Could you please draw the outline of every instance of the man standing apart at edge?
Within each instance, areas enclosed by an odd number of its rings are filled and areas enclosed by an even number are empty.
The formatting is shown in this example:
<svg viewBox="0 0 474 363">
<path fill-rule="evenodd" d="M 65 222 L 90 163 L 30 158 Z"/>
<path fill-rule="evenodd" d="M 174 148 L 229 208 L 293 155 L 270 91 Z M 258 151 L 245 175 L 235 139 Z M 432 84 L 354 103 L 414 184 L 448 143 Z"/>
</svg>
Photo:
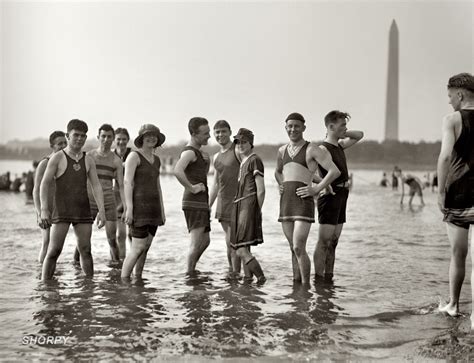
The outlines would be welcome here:
<svg viewBox="0 0 474 363">
<path fill-rule="evenodd" d="M 97 139 L 99 140 L 99 147 L 90 151 L 87 153 L 95 162 L 98 177 L 103 191 L 105 212 L 106 216 L 105 229 L 110 251 L 111 262 L 115 264 L 120 262 L 119 250 L 116 238 L 117 228 L 117 214 L 115 196 L 113 189 L 113 182 L 114 178 L 119 190 L 120 195 L 123 201 L 124 199 L 123 174 L 122 163 L 120 159 L 111 149 L 115 135 L 113 127 L 109 124 L 103 124 L 98 131 Z M 98 211 L 96 203 L 89 183 L 88 188 L 88 192 L 92 218 L 95 219 Z M 75 255 L 75 260 L 79 260 L 79 253 L 76 248 Z"/>
<path fill-rule="evenodd" d="M 121 275 L 122 279 L 128 280 L 135 266 L 135 277 L 141 278 L 148 251 L 158 228 L 166 223 L 160 179 L 161 162 L 159 156 L 153 153 L 155 148 L 162 145 L 166 139 L 165 135 L 161 133 L 159 128 L 152 124 L 146 124 L 141 126 L 138 137 L 133 141 L 138 150 L 131 152 L 126 162 L 125 173 L 125 195 L 127 207 L 125 211 L 125 222 L 129 225 L 132 238 L 131 248 L 123 263 Z"/>
<path fill-rule="evenodd" d="M 115 182 L 114 187 L 115 198 L 117 207 L 117 237 L 116 235 L 119 251 L 120 259 L 124 259 L 126 254 L 127 224 L 123 221 L 124 215 L 124 205 L 121 198 L 119 186 Z M 124 168 L 125 162 L 128 156 L 132 150 L 130 147 L 127 147 L 130 137 L 127 129 L 119 127 L 115 131 L 115 142 L 116 146 L 114 152 L 120 159 Z"/>
<path fill-rule="evenodd" d="M 293 272 L 293 280 L 309 285 L 311 265 L 306 249 L 306 244 L 312 223 L 314 223 L 314 196 L 318 194 L 341 174 L 327 151 L 303 139 L 303 134 L 306 128 L 304 117 L 298 113 L 291 113 L 285 120 L 285 126 L 290 142 L 279 148 L 277 156 L 277 166 L 275 172 L 275 178 L 280 187 L 280 215 L 278 221 L 282 223 L 282 229 L 289 243 L 291 252 Z M 328 172 L 318 185 L 312 186 L 313 176 L 317 169 L 318 164 L 322 165 Z"/>
<path fill-rule="evenodd" d="M 64 131 L 54 131 L 49 138 L 50 146 L 53 151 L 50 155 L 44 158 L 40 161 L 36 170 L 33 191 L 33 197 L 37 215 L 37 221 L 42 231 L 43 240 L 38 259 L 41 264 L 42 264 L 46 255 L 50 238 L 50 227 L 43 224 L 41 218 L 40 186 L 43 177 L 49 160 L 54 153 L 65 148 L 67 146 L 67 142 Z M 54 203 L 55 184 L 54 182 L 50 184 L 51 190 L 48 192 L 49 200 L 48 204 L 50 213 L 52 214 Z"/>
<path fill-rule="evenodd" d="M 474 222 L 474 76 L 467 73 L 461 73 L 450 78 L 447 85 L 449 101 L 455 111 L 444 117 L 442 132 L 442 144 L 437 166 L 437 170 L 439 186 L 438 191 L 438 201 L 439 207 L 443 214 L 451 247 L 451 258 L 449 270 L 449 279 L 450 301 L 446 306 L 440 306 L 439 310 L 453 316 L 459 315 L 459 298 L 465 274 L 465 262 L 468 251 L 469 230 Z M 474 304 L 471 314 L 471 330 L 474 330 Z M 471 238 L 471 259 L 474 258 L 474 252 L 473 248 L 474 234 Z M 471 281 L 472 296 L 474 296 L 474 285 Z M 471 280 L 474 276 L 474 269 Z"/>
<path fill-rule="evenodd" d="M 319 278 L 323 277 L 330 282 L 333 276 L 335 257 L 335 251 L 342 231 L 343 225 L 346 221 L 346 209 L 349 190 L 349 177 L 346 159 L 344 150 L 352 146 L 362 139 L 364 135 L 362 131 L 348 130 L 347 123 L 350 118 L 350 114 L 340 111 L 331 111 L 326 115 L 324 120 L 327 131 L 326 137 L 320 147 L 326 150 L 330 153 L 334 163 L 341 173 L 339 177 L 330 184 L 334 193 L 326 193 L 318 198 L 317 204 L 318 210 L 319 231 L 318 240 L 314 254 L 315 278 Z M 324 178 L 329 171 L 319 164 L 320 175 Z"/>
<path fill-rule="evenodd" d="M 229 123 L 224 120 L 219 120 L 214 126 L 214 135 L 221 148 L 215 155 L 213 163 L 215 171 L 214 182 L 211 189 L 210 196 L 210 209 L 217 198 L 216 217 L 220 223 L 225 234 L 225 240 L 227 248 L 227 257 L 229 265 L 229 270 L 240 273 L 241 260 L 236 254 L 235 250 L 230 246 L 231 223 L 231 214 L 234 198 L 237 193 L 238 181 L 238 177 L 240 166 L 240 158 L 236 152 L 235 145 L 231 140 L 231 129 Z"/>
<path fill-rule="evenodd" d="M 187 260 L 187 274 L 194 274 L 197 263 L 199 259 L 210 243 L 210 217 L 207 178 L 210 162 L 209 155 L 200 150 L 203 145 L 207 145 L 210 134 L 210 130 L 207 119 L 200 117 L 192 117 L 187 125 L 191 136 L 190 140 L 183 150 L 175 166 L 174 172 L 177 179 L 185 188 L 182 201 L 182 206 L 191 240 Z"/>
<path fill-rule="evenodd" d="M 87 181 L 91 183 L 93 194 L 98 206 L 98 213 L 97 222 L 98 228 L 102 228 L 106 221 L 102 188 L 97 175 L 95 164 L 92 158 L 82 151 L 87 137 L 88 125 L 83 121 L 74 118 L 67 124 L 67 132 L 68 146 L 63 150 L 54 154 L 49 161 L 40 187 L 41 217 L 43 225 L 48 226 L 52 223 L 50 243 L 46 257 L 43 263 L 42 274 L 42 280 L 48 280 L 52 279 L 56 266 L 57 259 L 60 256 L 71 222 L 77 239 L 77 247 L 79 251 L 81 267 L 87 276 L 93 276 L 93 262 L 90 243 L 93 219 L 91 213 L 87 190 Z M 50 187 L 55 181 L 56 185 L 53 216 L 51 217 L 49 206 L 49 195 Z"/>
</svg>

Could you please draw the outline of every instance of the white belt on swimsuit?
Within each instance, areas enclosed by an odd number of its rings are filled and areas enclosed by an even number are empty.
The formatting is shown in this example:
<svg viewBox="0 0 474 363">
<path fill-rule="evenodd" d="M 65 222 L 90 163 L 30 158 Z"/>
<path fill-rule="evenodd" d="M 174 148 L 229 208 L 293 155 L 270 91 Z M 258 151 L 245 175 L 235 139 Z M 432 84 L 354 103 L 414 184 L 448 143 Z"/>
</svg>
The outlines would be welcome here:
<svg viewBox="0 0 474 363">
<path fill-rule="evenodd" d="M 247 195 L 237 199 L 233 201 L 233 203 L 237 203 L 245 199 L 255 195 L 258 193 L 255 192 L 253 192 Z"/>
<path fill-rule="evenodd" d="M 336 187 L 345 188 L 349 188 L 350 184 L 347 180 L 346 182 L 340 183 L 335 185 Z"/>
</svg>

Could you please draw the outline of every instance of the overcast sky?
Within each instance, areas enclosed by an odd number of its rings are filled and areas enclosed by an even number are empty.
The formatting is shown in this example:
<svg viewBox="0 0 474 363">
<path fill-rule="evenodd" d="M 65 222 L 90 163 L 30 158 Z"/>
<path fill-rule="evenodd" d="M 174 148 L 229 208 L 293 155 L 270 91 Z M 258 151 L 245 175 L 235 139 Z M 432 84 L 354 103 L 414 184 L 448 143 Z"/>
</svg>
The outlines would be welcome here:
<svg viewBox="0 0 474 363">
<path fill-rule="evenodd" d="M 106 122 L 116 127 L 127 127 L 134 138 L 142 123 L 154 123 L 165 132 L 169 145 L 188 139 L 187 123 L 191 116 L 204 116 L 213 124 L 218 119 L 228 119 L 235 133 L 240 126 L 254 130 L 257 143 L 285 143 L 284 119 L 291 112 L 301 112 L 307 120 L 306 138 L 312 140 L 324 138 L 323 116 L 330 110 L 339 109 L 351 113 L 350 128 L 364 130 L 367 139 L 380 140 L 384 139 L 384 121 L 389 28 L 393 19 L 398 23 L 400 44 L 400 139 L 410 141 L 434 141 L 440 139 L 440 125 L 443 115 L 450 111 L 446 94 L 446 82 L 452 74 L 474 70 L 473 33 L 474 6 L 472 1 L 456 2 L 409 1 L 335 2 L 181 2 L 27 2 L 5 1 L 1 3 L 1 121 L 0 144 L 15 138 L 23 140 L 47 136 L 55 129 L 64 130 L 69 119 L 80 118 L 90 125 L 89 137 L 94 137 L 99 126 Z"/>
</svg>

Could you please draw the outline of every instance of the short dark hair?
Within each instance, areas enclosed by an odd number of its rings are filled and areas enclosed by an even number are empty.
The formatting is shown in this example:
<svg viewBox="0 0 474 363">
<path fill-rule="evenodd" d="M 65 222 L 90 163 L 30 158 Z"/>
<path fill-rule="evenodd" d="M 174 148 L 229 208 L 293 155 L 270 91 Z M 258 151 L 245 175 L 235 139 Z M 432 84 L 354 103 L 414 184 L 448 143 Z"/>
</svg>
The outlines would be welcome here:
<svg viewBox="0 0 474 363">
<path fill-rule="evenodd" d="M 299 113 L 295 112 L 288 115 L 285 121 L 286 122 L 290 120 L 297 120 L 302 122 L 305 123 L 305 121 L 304 116 Z"/>
<path fill-rule="evenodd" d="M 326 128 L 329 124 L 336 123 L 338 119 L 343 119 L 347 121 L 351 118 L 350 114 L 340 111 L 336 110 L 332 110 L 334 111 L 331 111 L 326 115 L 324 119 L 325 124 Z"/>
<path fill-rule="evenodd" d="M 67 131 L 68 133 L 73 130 L 77 130 L 86 133 L 88 132 L 88 127 L 86 123 L 86 122 L 83 121 L 78 119 L 74 119 L 70 120 L 67 126 Z"/>
<path fill-rule="evenodd" d="M 457 88 L 466 90 L 472 93 L 474 93 L 474 76 L 469 73 L 461 73 L 451 77 L 448 81 L 447 87 L 448 89 L 453 88 Z"/>
<path fill-rule="evenodd" d="M 122 128 L 120 127 L 116 129 L 115 130 L 115 135 L 119 134 L 123 134 L 127 136 L 128 140 L 130 140 L 130 136 L 127 129 L 126 128 Z"/>
<path fill-rule="evenodd" d="M 105 131 L 106 132 L 111 131 L 114 136 L 115 136 L 115 133 L 113 128 L 112 125 L 108 124 L 103 124 L 103 126 L 102 124 L 98 130 L 98 134 L 99 136 L 101 131 Z"/>
<path fill-rule="evenodd" d="M 191 118 L 188 124 L 188 129 L 191 135 L 198 132 L 199 127 L 203 126 L 204 125 L 208 125 L 208 123 L 207 119 L 200 117 L 194 117 L 192 118 Z"/>
<path fill-rule="evenodd" d="M 54 140 L 58 137 L 65 137 L 65 133 L 62 131 L 55 131 L 51 133 L 49 137 L 49 142 L 51 147 L 53 146 Z"/>
<path fill-rule="evenodd" d="M 220 120 L 216 122 L 214 126 L 214 130 L 220 128 L 228 128 L 231 132 L 231 128 L 229 124 L 226 120 Z"/>
</svg>

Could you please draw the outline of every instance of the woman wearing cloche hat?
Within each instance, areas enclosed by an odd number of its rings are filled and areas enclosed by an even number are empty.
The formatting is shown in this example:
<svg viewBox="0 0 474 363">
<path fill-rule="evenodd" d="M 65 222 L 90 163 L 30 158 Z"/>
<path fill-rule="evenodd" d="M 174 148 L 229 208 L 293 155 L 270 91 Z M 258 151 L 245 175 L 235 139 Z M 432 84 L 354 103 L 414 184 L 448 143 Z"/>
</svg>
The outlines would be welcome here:
<svg viewBox="0 0 474 363">
<path fill-rule="evenodd" d="M 253 152 L 254 142 L 254 134 L 249 129 L 241 128 L 234 137 L 234 142 L 236 145 L 236 151 L 241 155 L 241 162 L 238 181 L 238 189 L 233 203 L 233 207 L 231 217 L 231 235 L 230 244 L 236 251 L 236 253 L 247 267 L 251 274 L 256 276 L 258 283 L 262 283 L 266 280 L 264 274 L 260 265 L 256 258 L 250 252 L 249 247 L 263 243 L 262 220 L 261 210 L 265 196 L 264 173 L 264 167 L 261 159 Z"/>
<path fill-rule="evenodd" d="M 124 221 L 129 225 L 132 238 L 131 248 L 124 261 L 121 274 L 122 278 L 129 278 L 135 266 L 135 277 L 141 277 L 148 250 L 156 233 L 158 226 L 164 225 L 165 218 L 160 180 L 160 172 L 161 162 L 159 156 L 153 153 L 155 147 L 162 145 L 165 140 L 165 135 L 161 133 L 159 128 L 151 124 L 146 124 L 140 127 L 139 134 L 134 143 L 138 150 L 132 151 L 126 159 L 124 184 L 127 209 Z"/>
</svg>

